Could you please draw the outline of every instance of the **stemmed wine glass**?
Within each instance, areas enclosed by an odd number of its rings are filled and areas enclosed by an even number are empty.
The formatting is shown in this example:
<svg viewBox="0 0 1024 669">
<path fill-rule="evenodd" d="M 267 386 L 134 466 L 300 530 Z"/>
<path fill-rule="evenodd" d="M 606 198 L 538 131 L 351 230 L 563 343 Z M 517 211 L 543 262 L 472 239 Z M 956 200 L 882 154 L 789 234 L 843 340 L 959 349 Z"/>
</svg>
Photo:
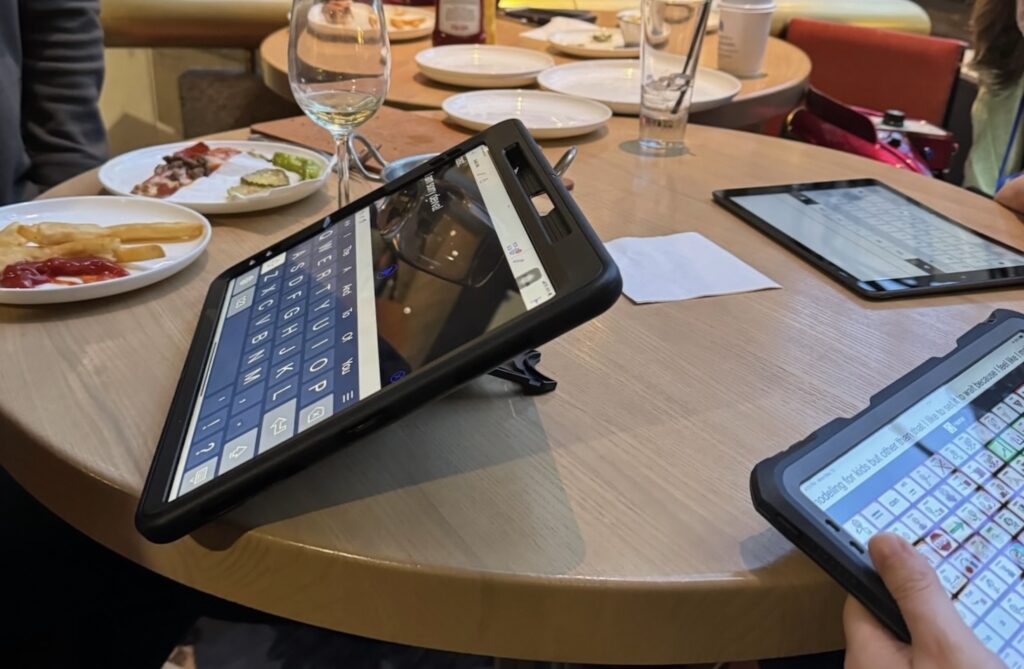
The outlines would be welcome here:
<svg viewBox="0 0 1024 669">
<path fill-rule="evenodd" d="M 347 139 L 353 129 L 363 124 L 376 113 L 386 96 L 390 74 L 390 50 L 387 32 L 387 24 L 381 0 L 294 0 L 291 13 L 289 43 L 289 82 L 295 100 L 309 118 L 330 132 L 336 143 L 339 209 L 350 201 L 349 163 Z"/>
</svg>

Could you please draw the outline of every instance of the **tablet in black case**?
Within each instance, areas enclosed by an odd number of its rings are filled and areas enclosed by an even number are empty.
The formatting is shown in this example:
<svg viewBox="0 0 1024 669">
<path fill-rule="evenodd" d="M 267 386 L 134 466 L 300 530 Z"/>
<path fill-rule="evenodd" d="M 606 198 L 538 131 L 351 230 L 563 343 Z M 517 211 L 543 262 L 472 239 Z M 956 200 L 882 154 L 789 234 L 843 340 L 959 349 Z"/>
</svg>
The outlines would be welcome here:
<svg viewBox="0 0 1024 669">
<path fill-rule="evenodd" d="M 153 541 L 171 541 L 203 524 L 265 486 L 313 463 L 316 459 L 601 313 L 617 299 L 622 285 L 616 267 L 521 123 L 501 123 L 358 201 L 225 271 L 211 285 L 135 518 L 139 530 Z"/>
<path fill-rule="evenodd" d="M 1024 668 L 1024 315 L 1002 309 L 958 339 L 956 350 L 941 358 L 929 360 L 873 397 L 868 408 L 852 418 L 835 420 L 784 452 L 757 464 L 751 475 L 751 493 L 757 510 L 903 639 L 909 635 L 896 605 L 873 568 L 865 548 L 872 535 L 885 530 L 905 537 L 929 560 L 961 615 L 984 643 L 1014 668 Z"/>
<path fill-rule="evenodd" d="M 1024 253 L 966 227 L 874 179 L 853 180 L 735 189 L 714 192 L 714 201 L 863 297 L 880 299 L 1024 284 Z"/>
</svg>

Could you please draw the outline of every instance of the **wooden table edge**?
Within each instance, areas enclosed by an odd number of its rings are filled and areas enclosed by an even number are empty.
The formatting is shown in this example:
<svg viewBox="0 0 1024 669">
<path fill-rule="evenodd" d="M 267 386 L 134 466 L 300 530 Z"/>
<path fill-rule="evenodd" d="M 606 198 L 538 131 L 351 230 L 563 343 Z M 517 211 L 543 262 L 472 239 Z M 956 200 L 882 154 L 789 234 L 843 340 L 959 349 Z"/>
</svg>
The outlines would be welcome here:
<svg viewBox="0 0 1024 669">
<path fill-rule="evenodd" d="M 319 583 L 303 597 L 288 599 L 258 586 L 241 598 L 237 590 L 218 590 L 202 580 L 202 591 L 258 610 L 274 610 L 274 614 L 307 624 L 384 641 L 478 655 L 559 662 L 635 664 L 659 664 L 751 660 L 780 654 L 777 637 L 787 636 L 785 618 L 768 619 L 756 630 L 734 630 L 745 637 L 742 656 L 737 657 L 728 634 L 716 642 L 686 634 L 690 627 L 706 626 L 706 611 L 765 604 L 757 600 L 782 596 L 801 598 L 826 616 L 835 611 L 844 595 L 836 585 L 827 597 L 820 596 L 825 575 L 808 562 L 807 581 L 787 584 L 784 594 L 758 591 L 753 580 L 659 581 L 608 579 L 595 588 L 593 578 L 487 573 L 486 581 L 475 571 L 370 559 L 307 547 L 255 530 L 240 535 L 223 523 L 169 545 L 155 545 L 138 536 L 119 536 L 114 528 L 132 524 L 138 496 L 120 484 L 80 470 L 45 447 L 25 429 L 0 416 L 0 432 L 7 436 L 0 448 L 0 462 L 37 500 L 69 524 L 116 553 L 148 569 L 192 588 L 199 580 L 192 576 L 207 560 L 230 561 L 238 551 L 251 551 L 268 557 L 261 572 L 252 575 L 254 584 L 298 563 Z M 615 609 L 615 617 L 649 621 L 616 637 L 589 635 L 585 625 L 576 623 L 600 609 Z M 790 649 L 791 654 L 839 649 L 844 641 L 838 633 Z M 344 605 L 348 601 L 385 600 L 387 613 Z M 544 616 L 531 615 L 536 601 L 544 601 Z M 566 621 L 555 630 L 545 624 L 551 619 Z M 329 611 L 330 615 L 310 615 L 311 611 Z M 794 553 L 785 559 L 805 560 Z"/>
</svg>

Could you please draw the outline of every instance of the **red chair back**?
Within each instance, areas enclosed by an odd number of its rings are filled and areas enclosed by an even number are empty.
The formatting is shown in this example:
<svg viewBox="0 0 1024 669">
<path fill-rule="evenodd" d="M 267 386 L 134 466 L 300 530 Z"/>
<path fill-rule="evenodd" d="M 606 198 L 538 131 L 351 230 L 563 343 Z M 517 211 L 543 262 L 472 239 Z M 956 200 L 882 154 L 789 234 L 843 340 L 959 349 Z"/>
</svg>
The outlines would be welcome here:
<svg viewBox="0 0 1024 669">
<path fill-rule="evenodd" d="M 945 126 L 965 47 L 965 43 L 955 40 L 799 18 L 794 18 L 788 25 L 786 39 L 806 52 L 813 63 L 809 82 L 817 89 L 845 103 L 881 110 L 892 108 L 901 109 L 909 117 L 923 119 L 940 126 Z"/>
</svg>

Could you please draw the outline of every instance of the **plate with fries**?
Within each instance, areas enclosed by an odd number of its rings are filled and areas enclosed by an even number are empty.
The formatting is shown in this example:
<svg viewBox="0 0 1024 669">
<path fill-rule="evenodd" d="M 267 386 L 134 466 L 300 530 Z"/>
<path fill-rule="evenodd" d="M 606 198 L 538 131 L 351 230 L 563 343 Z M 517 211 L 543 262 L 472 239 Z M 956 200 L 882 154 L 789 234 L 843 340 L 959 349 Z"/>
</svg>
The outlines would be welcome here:
<svg viewBox="0 0 1024 669">
<path fill-rule="evenodd" d="M 187 207 L 167 202 L 129 197 L 93 196 L 37 200 L 0 208 L 0 304 L 19 305 L 63 303 L 106 297 L 145 287 L 179 272 L 199 257 L 209 243 L 212 231 L 209 220 Z M 98 273 L 91 273 L 98 267 L 103 269 Z"/>
</svg>

